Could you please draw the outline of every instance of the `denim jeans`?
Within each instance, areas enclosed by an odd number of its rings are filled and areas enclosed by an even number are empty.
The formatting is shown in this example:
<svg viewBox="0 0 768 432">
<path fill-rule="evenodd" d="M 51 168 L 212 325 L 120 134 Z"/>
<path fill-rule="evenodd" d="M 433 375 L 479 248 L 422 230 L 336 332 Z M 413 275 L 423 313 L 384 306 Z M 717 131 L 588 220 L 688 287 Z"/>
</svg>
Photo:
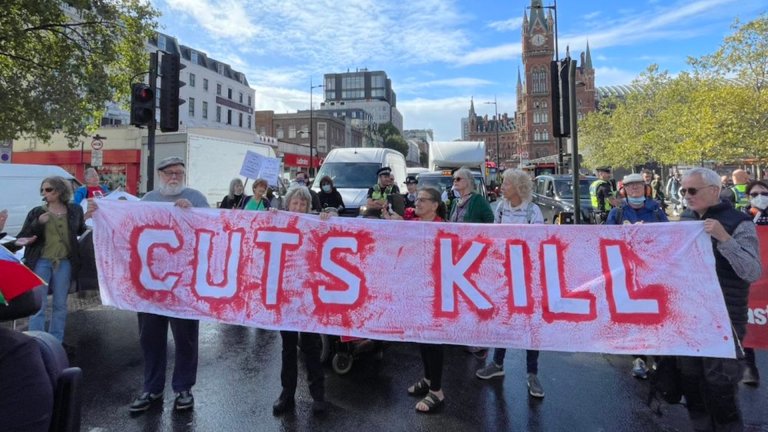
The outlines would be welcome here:
<svg viewBox="0 0 768 432">
<path fill-rule="evenodd" d="M 526 350 L 526 367 L 527 373 L 538 374 L 538 363 L 539 351 L 533 350 Z M 504 360 L 506 352 L 506 349 L 500 348 L 495 348 L 493 356 L 493 362 L 497 365 L 503 367 Z"/>
<path fill-rule="evenodd" d="M 71 265 L 69 260 L 60 260 L 55 269 L 52 261 L 41 257 L 37 262 L 35 266 L 34 272 L 49 285 L 49 287 L 52 292 L 52 315 L 48 330 L 48 332 L 60 341 L 63 341 L 67 314 L 67 300 L 71 279 Z M 42 306 L 40 310 L 30 318 L 29 325 L 29 330 L 38 331 L 45 331 L 47 302 L 47 295 L 42 298 Z"/>
</svg>

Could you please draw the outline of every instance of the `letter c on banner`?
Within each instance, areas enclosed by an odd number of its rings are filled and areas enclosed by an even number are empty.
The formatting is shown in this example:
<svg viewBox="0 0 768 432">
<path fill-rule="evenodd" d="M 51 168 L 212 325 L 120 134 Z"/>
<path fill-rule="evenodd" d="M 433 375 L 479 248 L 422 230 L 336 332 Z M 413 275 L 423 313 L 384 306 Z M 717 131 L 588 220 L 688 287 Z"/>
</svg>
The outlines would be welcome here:
<svg viewBox="0 0 768 432">
<path fill-rule="evenodd" d="M 171 229 L 154 229 L 150 228 L 141 231 L 138 237 L 138 254 L 141 268 L 139 278 L 141 284 L 146 290 L 163 291 L 171 291 L 174 287 L 180 278 L 181 273 L 173 273 L 167 272 L 163 275 L 158 275 L 160 278 L 155 278 L 150 268 L 149 256 L 153 248 L 178 249 L 181 245 L 181 240 L 177 233 Z"/>
<path fill-rule="evenodd" d="M 334 249 L 349 249 L 353 253 L 357 253 L 358 249 L 358 243 L 356 239 L 352 237 L 331 237 L 323 244 L 321 263 L 322 269 L 346 283 L 349 289 L 343 290 L 330 290 L 324 285 L 319 285 L 318 290 L 318 296 L 323 303 L 330 304 L 352 305 L 359 299 L 361 279 L 334 262 L 331 257 L 331 254 Z"/>
</svg>

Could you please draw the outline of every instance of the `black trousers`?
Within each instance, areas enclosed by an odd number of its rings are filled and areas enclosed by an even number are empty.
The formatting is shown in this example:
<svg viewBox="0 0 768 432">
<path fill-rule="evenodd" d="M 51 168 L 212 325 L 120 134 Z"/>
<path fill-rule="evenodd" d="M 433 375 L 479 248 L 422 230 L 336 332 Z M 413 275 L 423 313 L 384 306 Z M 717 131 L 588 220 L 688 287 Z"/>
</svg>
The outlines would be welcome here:
<svg viewBox="0 0 768 432">
<path fill-rule="evenodd" d="M 742 375 L 741 362 L 736 359 L 713 358 L 703 357 L 678 357 L 679 365 L 681 370 L 683 390 L 687 403 L 687 407 L 693 430 L 698 431 L 742 431 L 744 426 L 737 395 L 739 382 Z"/>
<path fill-rule="evenodd" d="M 430 380 L 430 390 L 435 391 L 441 390 L 442 386 L 442 379 L 444 352 L 443 345 L 431 344 L 420 344 L 421 355 L 424 367 L 424 375 L 426 379 Z"/>
<path fill-rule="evenodd" d="M 147 313 L 138 313 L 138 318 L 140 342 L 144 358 L 144 384 L 143 391 L 157 394 L 162 393 L 165 385 L 167 358 L 167 332 L 169 324 L 173 335 L 175 346 L 175 361 L 172 380 L 172 387 L 174 392 L 189 391 L 196 382 L 196 377 L 198 361 L 198 349 L 199 321 L 175 318 Z"/>
<path fill-rule="evenodd" d="M 312 398 L 317 401 L 324 401 L 324 372 L 320 359 L 322 344 L 320 335 L 312 333 L 301 333 L 289 331 L 280 331 L 282 342 L 282 358 L 281 383 L 283 388 L 281 397 L 294 397 L 297 385 L 298 375 L 298 358 L 297 345 L 300 345 L 301 350 L 304 355 L 307 372 L 309 389 Z"/>
</svg>

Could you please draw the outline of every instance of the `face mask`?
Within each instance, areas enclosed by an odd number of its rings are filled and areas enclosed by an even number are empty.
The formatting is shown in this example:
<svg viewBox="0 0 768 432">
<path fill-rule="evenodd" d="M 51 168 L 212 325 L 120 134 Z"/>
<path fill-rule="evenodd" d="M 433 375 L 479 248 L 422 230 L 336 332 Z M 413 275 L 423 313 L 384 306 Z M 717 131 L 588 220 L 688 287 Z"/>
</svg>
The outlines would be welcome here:
<svg viewBox="0 0 768 432">
<path fill-rule="evenodd" d="M 327 193 L 330 193 L 332 188 L 331 187 L 331 186 L 326 184 L 322 186 L 322 190 Z"/>
<path fill-rule="evenodd" d="M 765 210 L 768 206 L 768 196 L 767 196 L 760 195 L 756 197 L 751 199 L 750 202 L 752 206 L 761 210 Z"/>
<path fill-rule="evenodd" d="M 304 179 L 297 179 L 296 182 L 298 185 L 302 185 L 302 187 L 305 183 Z"/>
<path fill-rule="evenodd" d="M 630 205 L 639 207 L 639 206 L 643 205 L 645 201 L 645 197 L 627 197 L 627 199 Z"/>
</svg>

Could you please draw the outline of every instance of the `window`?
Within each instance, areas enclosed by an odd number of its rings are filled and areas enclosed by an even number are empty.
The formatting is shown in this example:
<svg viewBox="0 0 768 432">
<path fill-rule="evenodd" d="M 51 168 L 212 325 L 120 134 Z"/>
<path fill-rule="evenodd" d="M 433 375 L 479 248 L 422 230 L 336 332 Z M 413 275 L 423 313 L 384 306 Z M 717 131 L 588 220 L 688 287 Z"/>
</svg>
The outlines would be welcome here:
<svg viewBox="0 0 768 432">
<path fill-rule="evenodd" d="M 239 115 L 238 126 L 242 128 L 243 124 L 243 113 L 239 113 Z"/>
<path fill-rule="evenodd" d="M 296 138 L 296 127 L 295 125 L 291 125 L 289 126 L 288 137 L 291 138 Z"/>
<path fill-rule="evenodd" d="M 232 110 L 227 109 L 227 125 L 232 125 Z"/>
<path fill-rule="evenodd" d="M 281 126 L 277 126 L 276 133 L 276 138 L 280 139 L 284 138 L 284 132 Z"/>
<path fill-rule="evenodd" d="M 203 82 L 203 87 L 204 91 L 208 91 L 208 79 L 205 79 L 204 77 Z"/>
<path fill-rule="evenodd" d="M 222 88 L 221 84 L 217 83 L 217 89 L 216 94 L 220 96 L 222 93 Z"/>
<path fill-rule="evenodd" d="M 239 92 L 239 103 L 243 104 L 243 93 L 241 92 Z"/>
<path fill-rule="evenodd" d="M 222 107 L 218 106 L 216 108 L 216 122 L 222 123 L 221 122 L 221 108 Z"/>
<path fill-rule="evenodd" d="M 195 107 L 195 99 L 190 97 L 188 102 L 189 110 L 189 115 L 190 117 L 194 117 Z"/>
<path fill-rule="evenodd" d="M 203 119 L 207 119 L 208 117 L 208 103 L 207 101 L 203 101 L 202 104 L 202 117 Z"/>
<path fill-rule="evenodd" d="M 158 48 L 161 50 L 166 51 L 167 45 L 167 41 L 165 36 L 163 35 L 158 35 Z"/>
<path fill-rule="evenodd" d="M 195 87 L 196 79 L 195 74 L 191 73 L 189 73 L 189 81 L 190 87 Z"/>
<path fill-rule="evenodd" d="M 228 99 L 232 100 L 232 98 L 233 92 L 231 88 L 228 88 Z"/>
<path fill-rule="evenodd" d="M 198 53 L 194 51 L 191 51 L 190 57 L 193 64 L 199 64 Z"/>
<path fill-rule="evenodd" d="M 533 89 L 533 93 L 543 93 L 547 92 L 547 87 L 546 83 L 547 79 L 547 72 L 542 68 L 540 69 L 534 69 L 532 73 Z"/>
<path fill-rule="evenodd" d="M 249 130 L 251 129 L 252 119 L 251 115 L 248 115 L 247 118 L 247 126 Z"/>
<path fill-rule="evenodd" d="M 250 107 L 252 106 L 252 97 L 249 95 L 247 99 L 248 103 L 247 105 Z"/>
</svg>

